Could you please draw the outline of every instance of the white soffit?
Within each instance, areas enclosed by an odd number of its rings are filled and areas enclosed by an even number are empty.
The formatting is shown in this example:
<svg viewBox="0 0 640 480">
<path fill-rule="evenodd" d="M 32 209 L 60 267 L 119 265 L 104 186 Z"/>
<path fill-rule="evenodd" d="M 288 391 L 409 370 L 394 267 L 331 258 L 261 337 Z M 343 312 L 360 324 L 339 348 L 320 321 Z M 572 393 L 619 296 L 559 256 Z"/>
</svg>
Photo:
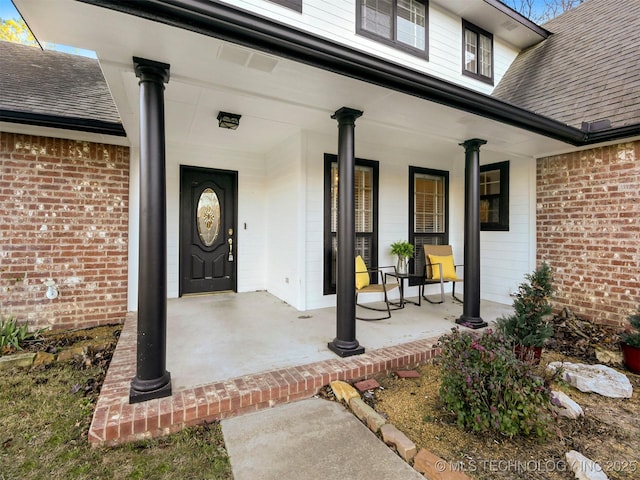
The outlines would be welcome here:
<svg viewBox="0 0 640 480">
<path fill-rule="evenodd" d="M 181 29 L 70 0 L 16 0 L 18 6 L 40 40 L 73 45 L 96 51 L 131 143 L 135 145 L 139 142 L 138 123 L 138 84 L 133 71 L 132 57 L 136 56 L 170 64 L 170 81 L 165 87 L 167 143 L 218 146 L 264 154 L 296 132 L 306 130 L 337 137 L 337 124 L 329 116 L 342 105 L 363 110 L 365 115 L 357 121 L 356 140 L 374 144 L 392 144 L 421 151 L 449 149 L 452 156 L 460 154 L 460 142 L 470 138 L 484 138 L 489 142 L 482 150 L 493 151 L 499 146 L 503 156 L 509 154 L 530 157 L 567 149 L 567 144 L 478 116 L 286 59 L 277 57 Z M 221 110 L 241 114 L 240 128 L 232 132 L 217 128 L 216 115 Z M 451 4 L 466 5 L 466 0 L 452 0 Z"/>
<path fill-rule="evenodd" d="M 495 7 L 485 0 L 430 0 L 445 9 L 484 29 L 498 37 L 504 39 L 514 46 L 520 49 L 525 49 L 543 40 L 545 38 L 527 26 Z"/>
</svg>

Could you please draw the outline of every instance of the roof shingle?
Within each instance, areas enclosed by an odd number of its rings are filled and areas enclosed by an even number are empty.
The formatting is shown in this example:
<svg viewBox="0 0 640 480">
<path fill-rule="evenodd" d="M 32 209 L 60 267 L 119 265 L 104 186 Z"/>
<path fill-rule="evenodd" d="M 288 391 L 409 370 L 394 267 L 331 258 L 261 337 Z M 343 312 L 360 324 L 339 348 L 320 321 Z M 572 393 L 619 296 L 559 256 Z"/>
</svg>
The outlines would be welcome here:
<svg viewBox="0 0 640 480">
<path fill-rule="evenodd" d="M 118 124 L 122 123 L 97 59 L 90 58 L 18 44 L 0 40 L 0 110 L 65 118 L 73 118 Z"/>
<path fill-rule="evenodd" d="M 543 27 L 554 33 L 548 39 L 522 52 L 512 64 L 492 94 L 496 98 L 578 128 L 582 123 L 608 119 L 614 128 L 640 123 L 640 47 L 635 39 L 640 29 L 640 0 L 587 0 L 586 2 L 546 23 Z"/>
</svg>

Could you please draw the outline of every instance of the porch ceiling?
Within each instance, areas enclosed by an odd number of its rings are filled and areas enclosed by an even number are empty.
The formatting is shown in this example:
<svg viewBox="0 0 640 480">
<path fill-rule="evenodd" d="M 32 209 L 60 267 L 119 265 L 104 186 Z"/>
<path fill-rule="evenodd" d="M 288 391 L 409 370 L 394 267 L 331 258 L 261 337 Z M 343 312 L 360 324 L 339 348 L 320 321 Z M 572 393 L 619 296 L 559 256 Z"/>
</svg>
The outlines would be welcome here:
<svg viewBox="0 0 640 480">
<path fill-rule="evenodd" d="M 212 146 L 264 154 L 287 138 L 302 130 L 337 136 L 337 124 L 329 116 L 338 108 L 346 106 L 363 110 L 364 114 L 357 122 L 356 143 L 390 144 L 447 159 L 464 156 L 459 143 L 470 138 L 483 138 L 489 142 L 483 148 L 482 163 L 520 157 L 537 157 L 574 149 L 568 144 L 479 116 L 283 58 L 270 55 L 199 34 L 72 0 L 14 0 L 21 13 L 39 40 L 74 46 L 96 51 L 132 146 L 138 145 L 138 85 L 133 69 L 132 56 L 168 63 L 171 67 L 171 78 L 165 89 L 167 144 L 207 147 Z M 240 126 L 236 131 L 218 129 L 216 117 L 219 110 L 242 114 Z"/>
</svg>

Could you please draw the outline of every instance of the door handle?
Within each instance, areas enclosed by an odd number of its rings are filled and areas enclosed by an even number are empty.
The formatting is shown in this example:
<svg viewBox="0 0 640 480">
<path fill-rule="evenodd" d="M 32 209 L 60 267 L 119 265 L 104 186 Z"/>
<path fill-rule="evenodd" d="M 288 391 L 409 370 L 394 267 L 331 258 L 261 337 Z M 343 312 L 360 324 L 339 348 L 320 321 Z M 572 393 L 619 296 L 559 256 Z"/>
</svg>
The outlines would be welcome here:
<svg viewBox="0 0 640 480">
<path fill-rule="evenodd" d="M 233 262 L 234 261 L 233 252 L 233 241 L 232 237 L 229 237 L 227 241 L 229 246 L 228 260 L 229 262 Z M 228 231 L 232 232 L 232 228 Z"/>
</svg>

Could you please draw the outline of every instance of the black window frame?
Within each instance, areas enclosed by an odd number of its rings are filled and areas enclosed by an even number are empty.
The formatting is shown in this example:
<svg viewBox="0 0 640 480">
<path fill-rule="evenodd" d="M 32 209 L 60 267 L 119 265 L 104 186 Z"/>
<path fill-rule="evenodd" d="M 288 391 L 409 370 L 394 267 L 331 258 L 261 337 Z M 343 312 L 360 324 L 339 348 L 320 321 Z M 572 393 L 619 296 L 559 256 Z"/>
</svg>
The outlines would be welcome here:
<svg viewBox="0 0 640 480">
<path fill-rule="evenodd" d="M 449 212 L 450 200 L 449 177 L 449 171 L 423 167 L 409 166 L 409 197 L 408 201 L 409 211 L 409 220 L 408 241 L 416 247 L 415 218 L 415 174 L 421 174 L 442 177 L 444 180 L 444 232 L 428 234 L 421 233 L 420 236 L 427 236 L 434 239 L 436 245 L 445 245 L 449 244 Z M 416 259 L 420 258 L 420 266 L 425 264 L 423 247 L 414 249 L 414 258 L 410 259 L 409 264 L 409 271 L 413 274 L 420 274 L 424 272 L 416 271 Z M 419 279 L 411 277 L 409 280 L 409 285 L 416 285 L 420 283 Z"/>
<path fill-rule="evenodd" d="M 362 27 L 362 0 L 356 0 L 356 34 L 390 46 L 394 48 L 420 57 L 426 60 L 429 60 L 429 4 L 428 0 L 416 0 L 420 3 L 424 4 L 425 8 L 425 45 L 424 50 L 413 47 L 403 42 L 397 41 L 397 0 L 392 0 L 392 39 L 381 36 Z"/>
<path fill-rule="evenodd" d="M 270 2 L 277 4 L 295 11 L 299 13 L 302 13 L 302 0 L 266 0 Z"/>
<path fill-rule="evenodd" d="M 510 165 L 510 161 L 506 161 L 480 166 L 480 173 L 498 170 L 500 173 L 500 194 L 480 195 L 480 201 L 498 198 L 499 202 L 499 222 L 481 222 L 481 231 L 509 231 L 509 201 Z"/>
<path fill-rule="evenodd" d="M 493 34 L 463 19 L 462 20 L 462 74 L 469 77 L 482 81 L 491 85 L 494 85 L 494 72 L 495 64 L 494 43 Z M 481 72 L 479 51 L 480 45 L 480 36 L 484 36 L 490 39 L 491 43 L 491 77 L 467 70 L 466 65 L 466 31 L 468 30 L 476 34 L 477 38 L 476 44 L 478 49 L 476 56 L 477 58 L 478 72 Z"/>
<path fill-rule="evenodd" d="M 332 241 L 335 234 L 331 230 L 331 165 L 338 160 L 337 155 L 325 153 L 324 158 L 323 203 L 324 213 L 323 236 L 323 295 L 330 295 L 336 293 L 336 284 L 332 282 L 331 274 L 332 270 Z M 372 168 L 373 208 L 372 233 L 360 233 L 356 232 L 356 238 L 365 236 L 371 238 L 371 259 L 368 268 L 376 267 L 378 264 L 378 246 L 379 194 L 379 161 L 356 158 L 355 165 Z M 376 283 L 378 279 L 375 275 L 372 278 L 372 283 Z"/>
</svg>

